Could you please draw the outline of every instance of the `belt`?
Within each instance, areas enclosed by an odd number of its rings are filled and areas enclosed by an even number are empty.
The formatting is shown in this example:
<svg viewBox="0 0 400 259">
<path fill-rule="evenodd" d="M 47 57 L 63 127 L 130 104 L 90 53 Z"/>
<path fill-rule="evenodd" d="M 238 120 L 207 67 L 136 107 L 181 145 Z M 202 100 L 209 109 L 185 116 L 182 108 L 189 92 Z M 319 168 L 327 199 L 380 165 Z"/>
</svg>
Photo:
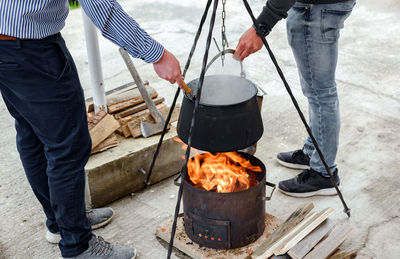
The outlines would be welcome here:
<svg viewBox="0 0 400 259">
<path fill-rule="evenodd" d="M 0 40 L 17 40 L 17 38 L 12 36 L 4 35 L 0 34 Z M 20 39 L 23 40 L 25 39 Z"/>
</svg>

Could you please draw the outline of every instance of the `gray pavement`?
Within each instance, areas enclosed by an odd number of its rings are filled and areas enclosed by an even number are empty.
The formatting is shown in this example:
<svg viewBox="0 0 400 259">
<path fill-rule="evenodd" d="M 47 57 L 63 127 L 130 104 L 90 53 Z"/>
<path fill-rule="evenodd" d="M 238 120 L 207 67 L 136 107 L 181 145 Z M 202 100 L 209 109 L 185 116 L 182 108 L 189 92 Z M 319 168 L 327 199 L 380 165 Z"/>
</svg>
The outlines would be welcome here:
<svg viewBox="0 0 400 259">
<path fill-rule="evenodd" d="M 352 211 L 350 220 L 344 213 L 338 197 L 320 197 L 304 199 L 291 198 L 275 192 L 272 202 L 267 202 L 267 212 L 284 219 L 302 203 L 313 202 L 318 210 L 332 205 L 336 213 L 331 217 L 337 222 L 349 222 L 354 230 L 342 247 L 347 250 L 358 250 L 361 258 L 400 258 L 400 181 L 398 176 L 400 144 L 399 136 L 400 122 L 399 52 L 400 48 L 400 0 L 384 0 L 380 1 L 364 0 L 358 2 L 351 17 L 347 21 L 341 35 L 339 63 L 337 73 L 337 79 L 341 104 L 342 126 L 340 148 L 337 160 L 341 177 L 344 197 Z M 0 117 L 2 133 L 0 137 L 0 219 L 0 258 L 60 258 L 58 247 L 45 242 L 45 217 L 26 180 L 15 145 L 14 122 L 7 112 L 4 103 L 0 100 Z M 275 160 L 276 153 L 300 147 L 306 133 L 288 96 L 265 50 L 246 59 L 245 66 L 248 77 L 268 93 L 263 104 L 264 135 L 260 141 L 256 155 L 266 163 L 268 181 L 277 182 L 295 176 L 298 171 L 280 167 Z M 124 245 L 134 245 L 139 251 L 139 258 L 166 258 L 166 244 L 154 237 L 155 227 L 172 217 L 176 200 L 177 189 L 169 179 L 144 191 L 110 204 L 117 213 L 111 224 L 94 232 L 112 242 Z M 184 1 L 163 0 L 131 1 L 125 0 L 120 3 L 151 34 L 176 55 L 183 65 L 186 60 L 203 8 L 204 1 Z M 302 108 L 306 112 L 306 101 L 301 93 L 295 63 L 286 39 L 285 25 L 282 21 L 267 38 Z M 88 67 L 84 42 L 80 10 L 73 10 L 70 15 L 63 33 L 77 64 L 86 96 L 91 97 Z M 131 81 L 130 76 L 117 52 L 117 47 L 102 38 L 100 42 L 102 54 L 106 88 L 110 89 Z M 228 1 L 227 35 L 231 48 L 235 46 L 242 32 L 250 26 L 250 21 L 240 1 Z M 151 66 L 135 59 L 136 65 L 143 78 L 148 80 L 170 103 L 176 88 L 156 78 Z M 187 77 L 192 79 L 198 76 L 201 65 L 202 51 L 206 42 L 203 37 Z M 261 10 L 264 1 L 252 0 L 254 10 Z M 220 34 L 220 20 L 215 27 L 216 39 Z M 229 64 L 230 71 L 238 72 L 236 64 Z M 211 74 L 222 70 L 217 64 Z M 212 56 L 217 50 L 212 46 Z M 183 257 L 179 253 L 173 256 Z"/>
</svg>

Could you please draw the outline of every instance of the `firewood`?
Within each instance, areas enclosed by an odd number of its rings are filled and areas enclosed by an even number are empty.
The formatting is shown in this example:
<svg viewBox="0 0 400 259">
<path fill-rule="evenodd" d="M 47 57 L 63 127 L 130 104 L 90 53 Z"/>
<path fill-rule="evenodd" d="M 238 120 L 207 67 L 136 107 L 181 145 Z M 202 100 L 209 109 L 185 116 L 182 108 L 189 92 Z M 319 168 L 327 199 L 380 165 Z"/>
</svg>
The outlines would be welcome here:
<svg viewBox="0 0 400 259">
<path fill-rule="evenodd" d="M 332 233 L 325 239 L 320 243 L 308 254 L 303 258 L 305 259 L 321 259 L 328 258 L 344 241 L 350 233 L 351 232 L 351 228 L 348 224 L 344 224 L 334 229 Z"/>
<path fill-rule="evenodd" d="M 137 88 L 136 84 L 134 83 L 130 83 L 125 85 L 124 85 L 108 91 L 106 93 L 106 98 L 107 104 L 109 104 L 108 99 L 109 98 L 131 90 Z M 88 108 L 88 112 L 93 112 L 94 110 L 94 105 L 92 99 L 87 103 Z M 146 79 L 146 81 L 144 81 L 144 85 L 148 87 L 149 83 Z"/>
<path fill-rule="evenodd" d="M 317 227 L 323 222 L 334 212 L 334 208 L 327 208 L 319 213 L 314 219 L 305 224 L 296 231 L 287 237 L 283 243 L 283 246 L 279 248 L 274 250 L 274 254 L 277 255 L 285 254 L 287 251 L 293 247 L 301 240 L 305 237 L 313 230 Z"/>
<path fill-rule="evenodd" d="M 112 134 L 92 150 L 91 154 L 93 154 L 101 152 L 113 147 L 118 146 L 119 143 L 117 137 L 113 134 Z"/>
<path fill-rule="evenodd" d="M 126 92 L 123 93 L 117 96 L 113 96 L 113 98 L 110 104 L 107 104 L 108 109 L 108 113 L 113 114 L 142 103 L 144 103 L 144 100 L 141 95 L 138 89 L 133 89 L 133 90 Z M 147 87 L 150 97 L 154 99 L 158 96 L 158 93 L 153 89 L 149 87 Z"/>
<path fill-rule="evenodd" d="M 298 259 L 300 259 L 304 257 L 322 238 L 327 235 L 329 231 L 333 228 L 334 224 L 328 217 L 320 226 L 319 226 L 308 235 L 302 240 L 293 247 L 288 252 L 291 258 Z"/>
<path fill-rule="evenodd" d="M 107 114 L 89 131 L 92 141 L 92 149 L 96 147 L 98 145 L 108 137 L 116 130 L 120 128 L 120 124 L 111 115 Z"/>
<path fill-rule="evenodd" d="M 141 104 L 133 106 L 134 107 L 129 108 L 115 114 L 114 113 L 114 117 L 117 119 L 120 119 L 136 113 L 147 109 L 147 105 L 145 103 L 141 103 Z M 153 102 L 157 105 L 163 103 L 165 99 L 163 98 L 165 97 L 159 97 L 153 100 Z"/>
<path fill-rule="evenodd" d="M 279 228 L 274 231 L 251 256 L 251 258 L 256 258 L 264 254 L 265 251 L 276 241 L 286 234 L 305 218 L 308 213 L 314 208 L 314 205 L 311 203 L 306 206 L 302 206 L 297 209 L 287 218 L 285 222 L 280 225 Z"/>
<path fill-rule="evenodd" d="M 147 109 L 136 113 L 122 118 L 118 120 L 121 125 L 127 125 L 130 121 L 142 118 L 142 117 L 147 115 L 148 113 L 149 115 L 149 110 Z M 166 106 L 166 104 L 162 103 L 157 105 L 156 106 L 158 110 L 159 110 Z"/>
<path fill-rule="evenodd" d="M 131 133 L 128 126 L 126 125 L 122 125 L 120 129 L 121 129 L 124 137 L 127 138 L 131 136 Z"/>
<path fill-rule="evenodd" d="M 108 114 L 103 110 L 102 110 L 96 114 L 88 114 L 88 129 L 90 130 L 100 121 Z"/>
</svg>

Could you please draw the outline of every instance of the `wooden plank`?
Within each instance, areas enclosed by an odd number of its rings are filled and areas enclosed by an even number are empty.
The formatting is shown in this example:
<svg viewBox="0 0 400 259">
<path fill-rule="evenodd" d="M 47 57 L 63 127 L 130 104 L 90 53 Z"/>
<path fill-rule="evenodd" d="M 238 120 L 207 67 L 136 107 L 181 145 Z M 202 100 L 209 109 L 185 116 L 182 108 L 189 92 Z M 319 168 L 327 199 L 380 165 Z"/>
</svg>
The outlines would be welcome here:
<svg viewBox="0 0 400 259">
<path fill-rule="evenodd" d="M 351 232 L 351 228 L 349 224 L 344 224 L 334 229 L 332 233 L 319 244 L 308 254 L 303 258 L 306 259 L 321 259 L 328 258 L 344 241 L 350 233 Z"/>
<path fill-rule="evenodd" d="M 332 229 L 334 225 L 333 221 L 328 218 L 320 225 L 315 229 L 307 236 L 298 243 L 292 248 L 288 251 L 288 255 L 292 258 L 296 259 L 300 259 L 304 257 L 327 233 Z"/>
<path fill-rule="evenodd" d="M 107 101 L 108 113 L 112 113 L 110 114 L 116 113 L 123 110 L 124 109 L 143 103 L 144 101 L 139 90 L 139 89 L 136 88 L 131 90 L 107 97 Z M 148 86 L 147 85 L 146 89 L 151 97 L 151 98 L 155 98 L 159 95 L 158 94 L 152 87 Z"/>
<path fill-rule="evenodd" d="M 343 251 L 340 249 L 338 249 L 333 255 L 328 258 L 329 259 L 352 259 L 356 258 L 358 253 L 357 251 L 353 251 L 349 252 Z"/>
<path fill-rule="evenodd" d="M 118 146 L 119 143 L 117 137 L 114 135 L 116 134 L 112 134 L 92 150 L 91 154 L 93 154 L 101 152 L 113 147 Z"/>
<path fill-rule="evenodd" d="M 315 217 L 316 218 L 304 225 L 295 232 L 288 236 L 284 242 L 284 245 L 278 249 L 274 250 L 274 255 L 279 255 L 287 253 L 289 249 L 293 247 L 301 240 L 317 227 L 324 221 L 334 212 L 334 208 L 327 208 L 323 210 Z"/>
<path fill-rule="evenodd" d="M 99 122 L 89 131 L 92 141 L 92 149 L 94 148 L 98 145 L 114 132 L 116 130 L 120 127 L 120 124 L 110 115 L 108 114 Z"/>
<path fill-rule="evenodd" d="M 132 82 L 121 86 L 114 89 L 110 90 L 105 93 L 106 95 L 106 103 L 108 103 L 107 100 L 107 98 L 111 96 L 120 94 L 133 89 L 137 88 L 136 84 Z M 89 112 L 93 112 L 94 110 L 93 98 L 89 98 L 86 100 L 87 106 L 88 113 Z M 146 81 L 144 81 L 144 85 L 148 87 L 149 83 L 146 79 Z"/>
<path fill-rule="evenodd" d="M 124 110 L 118 113 L 114 114 L 114 117 L 117 119 L 123 118 L 133 114 L 147 109 L 147 105 L 145 103 L 141 103 L 143 104 L 136 105 L 130 108 Z M 153 102 L 157 105 L 163 102 L 164 102 L 165 98 L 163 97 L 159 97 L 153 100 Z"/>
<path fill-rule="evenodd" d="M 286 219 L 284 223 L 269 236 L 251 256 L 253 258 L 255 258 L 262 255 L 268 249 L 270 245 L 279 239 L 284 235 L 287 233 L 301 221 L 305 218 L 308 213 L 314 208 L 314 205 L 311 203 L 306 206 L 302 206 L 298 208 Z"/>
</svg>

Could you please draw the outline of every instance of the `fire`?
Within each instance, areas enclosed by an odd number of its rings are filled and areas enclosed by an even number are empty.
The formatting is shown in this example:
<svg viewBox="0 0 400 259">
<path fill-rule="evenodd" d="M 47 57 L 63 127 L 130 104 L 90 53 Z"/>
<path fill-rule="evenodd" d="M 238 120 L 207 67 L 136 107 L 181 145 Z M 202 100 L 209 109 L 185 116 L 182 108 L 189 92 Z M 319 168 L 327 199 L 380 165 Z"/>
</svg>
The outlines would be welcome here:
<svg viewBox="0 0 400 259">
<path fill-rule="evenodd" d="M 221 193 L 237 192 L 239 191 L 246 190 L 253 186 L 257 183 L 254 172 L 249 174 L 250 171 L 255 172 L 262 172 L 262 168 L 258 166 L 253 165 L 237 152 L 215 153 L 217 154 L 208 153 L 198 154 L 198 151 L 197 154 L 189 160 L 187 165 L 189 177 L 196 188 Z M 181 143 L 181 140 L 175 140 Z"/>
</svg>

